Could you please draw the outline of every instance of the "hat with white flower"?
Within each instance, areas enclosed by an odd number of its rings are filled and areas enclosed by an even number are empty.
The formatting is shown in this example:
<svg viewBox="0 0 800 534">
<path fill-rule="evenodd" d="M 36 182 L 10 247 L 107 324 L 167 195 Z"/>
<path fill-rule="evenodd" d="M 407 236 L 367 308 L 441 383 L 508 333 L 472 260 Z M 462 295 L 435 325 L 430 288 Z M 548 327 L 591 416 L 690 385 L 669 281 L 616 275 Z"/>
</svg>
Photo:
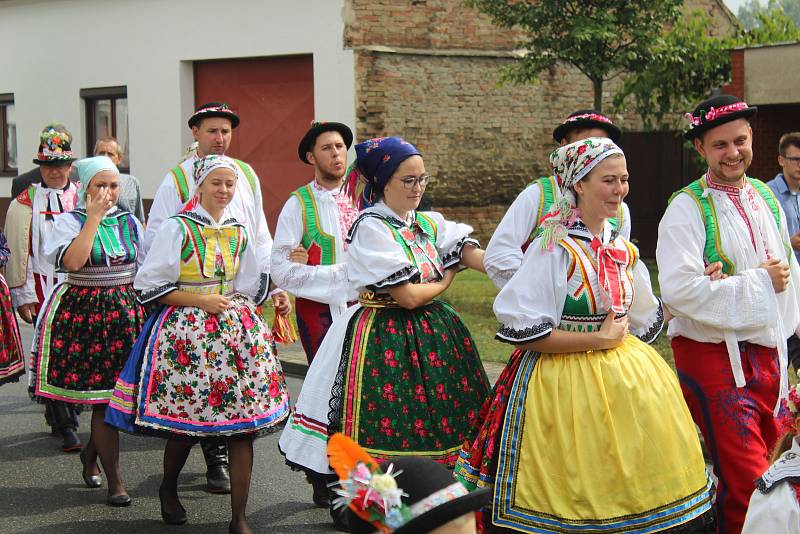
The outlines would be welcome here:
<svg viewBox="0 0 800 534">
<path fill-rule="evenodd" d="M 348 524 L 351 532 L 356 534 L 376 532 L 402 534 L 428 532 L 460 517 L 480 509 L 488 504 L 491 498 L 491 491 L 487 488 L 481 488 L 471 492 L 459 482 L 454 479 L 451 471 L 429 458 L 417 457 L 404 457 L 378 463 L 368 455 L 364 449 L 342 434 L 335 434 L 329 438 L 328 448 L 329 462 L 340 478 L 339 487 L 334 490 L 338 496 L 334 501 L 334 507 L 348 506 Z"/>
</svg>

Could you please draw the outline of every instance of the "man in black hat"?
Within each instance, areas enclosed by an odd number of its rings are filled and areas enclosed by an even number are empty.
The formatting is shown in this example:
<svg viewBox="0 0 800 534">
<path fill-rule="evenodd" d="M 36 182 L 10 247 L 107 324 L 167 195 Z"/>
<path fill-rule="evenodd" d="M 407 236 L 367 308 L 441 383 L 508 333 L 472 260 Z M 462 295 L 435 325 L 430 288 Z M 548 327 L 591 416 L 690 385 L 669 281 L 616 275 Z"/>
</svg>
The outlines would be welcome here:
<svg viewBox="0 0 800 534">
<path fill-rule="evenodd" d="M 178 213 L 194 196 L 196 187 L 192 178 L 194 162 L 198 159 L 212 154 L 224 155 L 229 148 L 234 129 L 239 125 L 240 119 L 225 103 L 211 102 L 198 106 L 188 121 L 188 125 L 197 144 L 196 152 L 167 173 L 157 191 L 150 209 L 143 248 L 146 254 L 161 224 L 168 218 Z M 263 210 L 261 186 L 258 178 L 251 165 L 239 160 L 234 160 L 237 167 L 237 186 L 232 200 L 228 208 L 232 216 L 244 225 L 255 242 L 256 252 L 262 273 L 268 274 L 272 240 Z M 224 439 L 204 438 L 201 443 L 208 468 L 207 473 L 208 491 L 214 493 L 230 493 L 230 480 L 228 470 L 227 450 Z M 287 293 L 275 290 L 272 296 L 276 312 L 285 315 L 290 312 L 291 306 Z"/>
<path fill-rule="evenodd" d="M 704 176 L 674 194 L 659 226 L 657 256 L 662 300 L 673 316 L 668 330 L 681 386 L 691 414 L 702 431 L 719 482 L 716 501 L 719 532 L 740 533 L 754 482 L 769 466 L 767 456 L 784 428 L 779 399 L 786 398 L 786 338 L 800 330 L 800 270 L 791 248 L 784 213 L 771 191 L 762 181 L 745 176 L 752 161 L 753 136 L 749 121 L 758 111 L 732 95 L 718 95 L 698 105 L 690 116 L 690 127 L 685 134 L 709 166 Z M 717 280 L 706 276 L 706 266 L 720 263 L 725 276 Z"/>
<path fill-rule="evenodd" d="M 56 286 L 67 278 L 66 273 L 56 272 L 55 266 L 44 253 L 46 244 L 53 231 L 56 216 L 72 210 L 76 205 L 78 186 L 69 179 L 74 157 L 71 147 L 71 136 L 62 125 L 56 123 L 45 126 L 41 133 L 37 157 L 33 160 L 41 177 L 41 183 L 30 184 L 17 195 L 8 208 L 5 229 L 11 256 L 6 267 L 6 279 L 9 286 L 13 304 L 22 320 L 28 323 L 34 323 L 41 306 Z M 78 422 L 77 415 L 72 406 L 59 401 L 45 400 L 45 418 L 55 433 L 59 433 L 63 436 L 62 451 L 67 452 L 78 452 L 82 445 L 76 433 Z"/>
<path fill-rule="evenodd" d="M 560 191 L 553 176 L 536 179 L 518 195 L 493 233 L 485 252 L 484 264 L 488 276 L 498 288 L 502 288 L 519 268 L 524 252 L 536 235 L 539 221 L 557 199 Z M 591 137 L 607 137 L 617 143 L 623 132 L 606 116 L 594 110 L 578 110 L 569 115 L 565 121 L 553 130 L 553 137 L 561 146 Z M 627 205 L 623 201 L 618 217 L 609 221 L 626 239 L 630 239 L 630 213 Z"/>
<path fill-rule="evenodd" d="M 346 255 L 345 237 L 359 212 L 348 196 L 341 190 L 347 167 L 347 152 L 353 142 L 353 134 L 345 124 L 334 122 L 312 122 L 311 126 L 299 143 L 298 154 L 300 161 L 314 167 L 314 176 L 311 182 L 294 191 L 282 209 L 278 220 L 271 260 L 271 276 L 276 285 L 294 294 L 297 322 L 302 344 L 310 365 L 332 321 L 346 310 L 348 302 L 356 300 L 357 295 L 348 282 L 344 264 Z M 325 477 L 308 476 L 314 488 L 314 502 L 324 507 L 328 507 L 328 494 Z"/>
</svg>

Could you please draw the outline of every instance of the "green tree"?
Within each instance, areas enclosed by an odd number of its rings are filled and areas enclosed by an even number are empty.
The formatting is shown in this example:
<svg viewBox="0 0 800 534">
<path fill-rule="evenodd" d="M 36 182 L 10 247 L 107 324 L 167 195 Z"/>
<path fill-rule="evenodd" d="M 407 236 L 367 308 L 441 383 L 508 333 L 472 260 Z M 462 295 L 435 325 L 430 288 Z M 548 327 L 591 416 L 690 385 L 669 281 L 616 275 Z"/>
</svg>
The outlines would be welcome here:
<svg viewBox="0 0 800 534">
<path fill-rule="evenodd" d="M 765 4 L 762 0 L 749 0 L 738 9 L 737 17 L 746 30 L 750 30 L 760 25 L 762 21 L 759 19 L 759 15 L 767 15 L 777 9 L 782 10 L 795 24 L 800 25 L 800 0 L 771 0 Z"/>
<path fill-rule="evenodd" d="M 552 68 L 560 61 L 574 66 L 592 82 L 594 94 L 594 108 L 602 110 L 603 83 L 624 73 L 643 71 L 655 58 L 655 52 L 661 47 L 664 36 L 663 27 L 672 25 L 679 19 L 682 0 L 598 0 L 590 2 L 583 0 L 538 0 L 534 2 L 517 0 L 467 0 L 467 4 L 488 14 L 496 24 L 508 28 L 522 27 L 527 36 L 525 57 L 505 68 L 502 80 L 517 83 L 529 83 L 537 80 L 542 72 Z"/>
<path fill-rule="evenodd" d="M 747 46 L 794 41 L 800 40 L 800 30 L 796 19 L 790 15 L 786 9 L 775 2 L 771 2 L 771 8 L 757 12 L 753 15 L 755 23 L 751 27 L 740 32 L 736 44 L 740 46 Z M 800 17 L 800 0 L 792 0 L 796 7 L 796 16 Z M 787 0 L 781 3 L 789 3 Z"/>
</svg>

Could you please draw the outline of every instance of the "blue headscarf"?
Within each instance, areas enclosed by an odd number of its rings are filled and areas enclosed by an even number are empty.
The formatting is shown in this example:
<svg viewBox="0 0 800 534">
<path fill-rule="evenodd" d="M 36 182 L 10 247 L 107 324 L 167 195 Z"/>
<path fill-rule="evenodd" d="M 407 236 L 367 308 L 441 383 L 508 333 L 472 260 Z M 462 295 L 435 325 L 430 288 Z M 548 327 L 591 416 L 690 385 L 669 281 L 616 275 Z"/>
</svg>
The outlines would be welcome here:
<svg viewBox="0 0 800 534">
<path fill-rule="evenodd" d="M 119 170 L 109 157 L 105 156 L 95 156 L 78 160 L 74 165 L 78 173 L 80 184 L 80 189 L 78 195 L 78 207 L 82 208 L 85 207 L 86 197 L 86 191 L 91 180 L 94 176 L 103 171 L 112 171 L 119 176 Z"/>
<path fill-rule="evenodd" d="M 345 189 L 359 208 L 367 207 L 373 204 L 375 200 L 375 193 L 383 189 L 398 167 L 404 160 L 412 156 L 421 155 L 415 146 L 399 137 L 387 137 L 385 138 L 374 138 L 355 145 L 356 159 L 348 170 L 345 182 Z"/>
</svg>

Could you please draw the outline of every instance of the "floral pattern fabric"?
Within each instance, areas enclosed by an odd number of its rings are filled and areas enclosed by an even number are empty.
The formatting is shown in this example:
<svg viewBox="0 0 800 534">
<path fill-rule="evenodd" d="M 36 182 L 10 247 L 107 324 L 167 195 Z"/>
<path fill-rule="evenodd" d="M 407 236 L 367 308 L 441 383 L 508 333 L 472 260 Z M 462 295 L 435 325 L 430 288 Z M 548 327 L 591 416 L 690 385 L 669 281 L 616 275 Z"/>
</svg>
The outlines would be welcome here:
<svg viewBox="0 0 800 534">
<path fill-rule="evenodd" d="M 399 308 L 363 308 L 350 321 L 339 372 L 343 387 L 335 384 L 330 417 L 330 432 L 341 432 L 355 440 L 377 459 L 401 455 L 419 455 L 426 456 L 452 467 L 464 441 L 478 428 L 480 407 L 489 390 L 489 383 L 478 356 L 474 341 L 455 311 L 447 304 L 437 301 L 412 311 Z"/>
<path fill-rule="evenodd" d="M 41 319 L 34 354 L 37 367 L 36 378 L 36 395 L 76 403 L 108 403 L 115 384 L 145 319 L 144 309 L 138 304 L 136 293 L 131 284 L 108 287 L 90 287 L 74 286 L 66 283 L 59 286 L 44 308 L 44 315 Z"/>
<path fill-rule="evenodd" d="M 0 274 L 0 384 L 16 381 L 24 374 L 24 358 L 18 326 L 12 303 L 9 289 L 4 279 Z M 0 261 L 3 257 L 3 248 L 0 246 Z M 4 237 L 0 233 L 0 240 L 4 241 Z"/>
<path fill-rule="evenodd" d="M 246 297 L 235 295 L 229 309 L 217 315 L 193 307 L 165 307 L 153 322 L 151 330 L 144 333 L 117 385 L 110 410 L 119 412 L 106 421 L 125 430 L 132 430 L 134 425 L 152 430 L 195 436 L 248 433 L 275 427 L 289 415 L 289 394 L 269 330 Z"/>
</svg>

